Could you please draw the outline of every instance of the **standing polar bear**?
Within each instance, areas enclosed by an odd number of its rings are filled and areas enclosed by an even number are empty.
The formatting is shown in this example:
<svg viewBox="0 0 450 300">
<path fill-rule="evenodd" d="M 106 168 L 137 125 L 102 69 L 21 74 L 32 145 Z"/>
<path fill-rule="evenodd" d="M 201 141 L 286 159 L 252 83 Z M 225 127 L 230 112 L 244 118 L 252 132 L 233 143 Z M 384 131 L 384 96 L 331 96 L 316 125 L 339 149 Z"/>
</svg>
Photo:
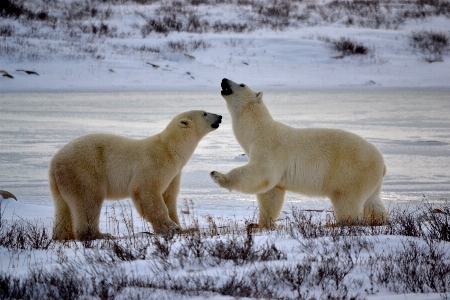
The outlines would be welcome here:
<svg viewBox="0 0 450 300">
<path fill-rule="evenodd" d="M 205 135 L 219 127 L 222 116 L 202 111 L 189 111 L 177 115 L 161 133 L 141 140 L 137 140 L 109 134 L 92 134 L 77 138 L 58 151 L 51 160 L 49 171 L 49 181 L 55 207 L 55 216 L 53 234 L 55 239 L 60 240 L 72 239 L 85 240 L 101 238 L 109 236 L 100 232 L 98 226 L 102 204 L 105 198 L 112 199 L 131 198 L 139 214 L 151 224 L 156 233 L 164 233 L 180 230 L 180 225 L 177 213 L 177 197 L 179 192 L 182 169 L 191 157 L 199 142 Z"/>
<path fill-rule="evenodd" d="M 351 224 L 363 220 L 387 221 L 387 210 L 379 195 L 386 169 L 381 153 L 370 143 L 355 134 L 341 130 L 312 128 L 298 129 L 290 127 L 274 120 L 262 100 L 262 92 L 257 93 L 244 84 L 239 84 L 224 78 L 221 84 L 222 89 L 221 93 L 227 104 L 232 120 L 233 133 L 249 159 L 248 164 L 232 170 L 226 174 L 215 171 L 210 173 L 213 180 L 223 188 L 257 195 L 259 210 L 259 225 L 270 228 L 279 216 L 284 200 L 286 190 L 313 196 L 325 196 L 331 199 L 336 220 L 341 224 Z"/>
</svg>

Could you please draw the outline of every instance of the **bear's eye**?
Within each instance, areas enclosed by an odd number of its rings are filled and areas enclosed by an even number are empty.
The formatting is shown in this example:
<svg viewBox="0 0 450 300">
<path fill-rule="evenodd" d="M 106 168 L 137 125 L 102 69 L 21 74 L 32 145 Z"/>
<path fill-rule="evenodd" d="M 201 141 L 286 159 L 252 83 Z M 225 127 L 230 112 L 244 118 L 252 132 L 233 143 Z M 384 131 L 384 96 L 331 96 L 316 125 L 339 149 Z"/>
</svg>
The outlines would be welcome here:
<svg viewBox="0 0 450 300">
<path fill-rule="evenodd" d="M 207 116 L 207 114 L 208 113 L 204 112 L 203 116 Z"/>
<path fill-rule="evenodd" d="M 240 84 L 240 87 L 245 87 L 245 85 L 244 84 Z"/>
</svg>

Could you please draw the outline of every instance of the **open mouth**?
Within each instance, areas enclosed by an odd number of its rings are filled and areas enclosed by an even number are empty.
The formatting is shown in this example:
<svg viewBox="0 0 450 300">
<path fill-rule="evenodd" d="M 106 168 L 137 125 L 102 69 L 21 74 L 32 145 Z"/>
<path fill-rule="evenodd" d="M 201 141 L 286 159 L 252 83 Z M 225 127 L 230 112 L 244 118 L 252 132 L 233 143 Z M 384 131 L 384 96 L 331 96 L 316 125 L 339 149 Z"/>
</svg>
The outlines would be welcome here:
<svg viewBox="0 0 450 300">
<path fill-rule="evenodd" d="M 233 93 L 231 89 L 231 85 L 229 83 L 227 79 L 223 79 L 221 83 L 222 91 L 221 90 L 221 95 L 224 96 L 231 95 Z"/>
</svg>

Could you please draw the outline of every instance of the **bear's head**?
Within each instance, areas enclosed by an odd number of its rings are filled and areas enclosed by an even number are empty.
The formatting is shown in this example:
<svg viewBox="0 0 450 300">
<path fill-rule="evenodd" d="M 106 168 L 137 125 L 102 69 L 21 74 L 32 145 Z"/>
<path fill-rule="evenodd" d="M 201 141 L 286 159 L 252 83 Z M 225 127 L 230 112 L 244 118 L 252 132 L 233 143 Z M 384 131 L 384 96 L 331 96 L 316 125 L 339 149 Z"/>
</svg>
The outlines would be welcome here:
<svg viewBox="0 0 450 300">
<path fill-rule="evenodd" d="M 263 94 L 262 92 L 256 92 L 246 85 L 244 84 L 238 84 L 228 79 L 224 78 L 221 83 L 222 90 L 221 93 L 222 97 L 226 100 L 228 105 L 237 110 L 251 103 L 261 103 Z"/>
<path fill-rule="evenodd" d="M 218 128 L 222 120 L 222 116 L 215 114 L 199 110 L 195 110 L 182 113 L 175 117 L 172 122 L 176 122 L 179 129 L 183 131 L 190 131 L 195 132 L 197 137 L 201 138 L 210 132 Z"/>
</svg>

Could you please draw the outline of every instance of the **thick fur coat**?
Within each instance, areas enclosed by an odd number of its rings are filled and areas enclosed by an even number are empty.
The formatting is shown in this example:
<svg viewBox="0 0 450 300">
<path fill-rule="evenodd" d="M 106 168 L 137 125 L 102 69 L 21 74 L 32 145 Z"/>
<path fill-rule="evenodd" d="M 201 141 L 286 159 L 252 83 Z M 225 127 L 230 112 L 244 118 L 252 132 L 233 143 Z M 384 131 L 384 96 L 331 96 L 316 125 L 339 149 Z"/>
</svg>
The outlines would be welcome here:
<svg viewBox="0 0 450 300">
<path fill-rule="evenodd" d="M 383 222 L 387 217 L 387 210 L 380 197 L 381 188 L 386 169 L 382 155 L 375 146 L 359 136 L 352 133 L 336 129 L 307 128 L 303 129 L 293 128 L 276 121 L 272 117 L 262 99 L 262 92 L 257 93 L 244 84 L 239 84 L 223 78 L 221 94 L 226 101 L 231 116 L 234 135 L 249 158 L 249 163 L 224 174 L 213 170 L 210 175 L 215 182 L 224 188 L 257 195 L 260 213 L 259 224 L 265 227 L 272 227 L 274 222 L 279 216 L 284 200 L 285 190 L 313 196 L 325 196 L 331 199 L 336 220 L 340 223 L 353 223 L 369 219 Z"/>
<path fill-rule="evenodd" d="M 72 141 L 57 152 L 51 160 L 49 171 L 49 183 L 55 206 L 55 213 L 53 234 L 55 239 L 60 240 L 73 239 L 86 240 L 106 237 L 99 230 L 99 220 L 103 199 L 121 199 L 130 197 L 140 215 L 151 224 L 156 233 L 166 233 L 179 230 L 180 225 L 177 213 L 177 197 L 179 192 L 182 169 L 188 161 L 202 138 L 208 133 L 219 127 L 221 116 L 201 111 L 189 111 L 177 115 L 161 133 L 141 140 L 137 140 L 110 134 L 92 134 L 80 137 Z"/>
</svg>

